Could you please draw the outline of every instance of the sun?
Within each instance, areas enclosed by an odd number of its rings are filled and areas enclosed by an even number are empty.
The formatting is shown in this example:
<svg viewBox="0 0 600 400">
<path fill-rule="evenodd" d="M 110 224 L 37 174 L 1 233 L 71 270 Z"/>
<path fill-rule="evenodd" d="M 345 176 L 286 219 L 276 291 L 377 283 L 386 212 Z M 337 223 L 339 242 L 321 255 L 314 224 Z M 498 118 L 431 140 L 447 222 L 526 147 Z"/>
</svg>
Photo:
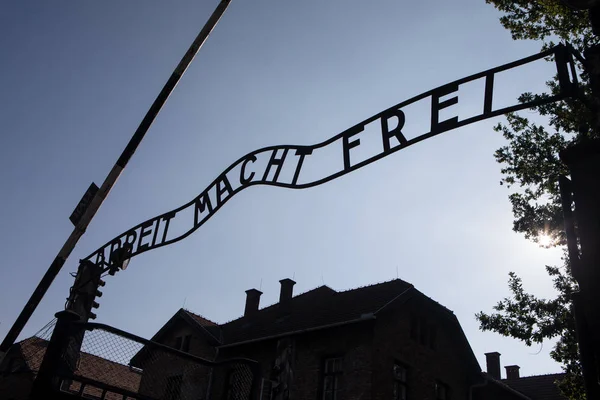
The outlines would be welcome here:
<svg viewBox="0 0 600 400">
<path fill-rule="evenodd" d="M 552 245 L 553 241 L 552 237 L 546 233 L 540 233 L 537 238 L 539 245 L 545 247 L 549 247 Z"/>
</svg>

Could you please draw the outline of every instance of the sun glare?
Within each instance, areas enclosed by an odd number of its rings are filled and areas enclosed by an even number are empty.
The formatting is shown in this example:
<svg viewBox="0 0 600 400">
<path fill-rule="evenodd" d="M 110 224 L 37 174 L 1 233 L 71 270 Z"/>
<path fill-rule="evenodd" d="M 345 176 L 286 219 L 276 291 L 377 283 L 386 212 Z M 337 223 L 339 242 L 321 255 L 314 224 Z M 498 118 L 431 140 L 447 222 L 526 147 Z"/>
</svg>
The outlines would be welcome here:
<svg viewBox="0 0 600 400">
<path fill-rule="evenodd" d="M 545 233 L 543 233 L 538 236 L 538 243 L 541 245 L 539 246 L 548 247 L 552 244 L 552 237 L 549 235 Z"/>
</svg>

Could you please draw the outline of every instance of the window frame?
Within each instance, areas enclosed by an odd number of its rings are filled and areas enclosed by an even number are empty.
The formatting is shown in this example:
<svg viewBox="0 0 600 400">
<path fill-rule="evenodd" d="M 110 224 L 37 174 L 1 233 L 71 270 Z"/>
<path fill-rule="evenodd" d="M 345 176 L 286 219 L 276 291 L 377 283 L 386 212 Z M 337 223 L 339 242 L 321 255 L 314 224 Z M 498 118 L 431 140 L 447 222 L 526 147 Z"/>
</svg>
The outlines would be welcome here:
<svg viewBox="0 0 600 400">
<path fill-rule="evenodd" d="M 327 381 L 330 376 L 333 380 L 332 398 L 331 396 L 330 400 L 339 400 L 338 397 L 340 390 L 340 376 L 343 375 L 343 369 L 344 359 L 343 355 L 339 354 L 334 354 L 323 357 L 321 369 L 320 374 L 320 383 L 319 400 L 326 400 L 330 399 L 326 397 L 329 390 L 326 390 L 325 386 Z M 330 360 L 333 360 L 333 371 L 328 371 L 327 367 Z M 339 360 L 339 370 L 336 370 L 336 360 Z"/>
<path fill-rule="evenodd" d="M 181 348 L 181 351 L 185 352 L 189 352 L 191 340 L 191 334 L 188 334 L 183 337 Z"/>
<path fill-rule="evenodd" d="M 408 386 L 409 374 L 410 368 L 404 363 L 398 360 L 394 360 L 392 368 L 393 388 L 393 395 L 395 392 L 396 396 L 393 396 L 393 400 L 404 400 L 408 399 L 409 393 L 409 384 Z M 402 368 L 404 372 L 404 378 L 398 378 L 395 373 L 396 366 Z M 398 396 L 398 392 L 397 387 L 404 387 L 404 399 Z"/>
<path fill-rule="evenodd" d="M 428 348 L 435 351 L 437 346 L 437 337 L 438 329 L 437 325 L 414 313 L 411 313 L 409 319 L 409 338 L 421 346 Z"/>
<path fill-rule="evenodd" d="M 175 343 L 174 347 L 176 350 L 180 350 L 182 346 L 183 341 L 183 337 L 181 336 L 176 336 L 175 339 Z"/>
<path fill-rule="evenodd" d="M 449 400 L 450 398 L 450 390 L 449 386 L 445 383 L 437 379 L 434 383 L 434 399 L 437 400 Z M 440 387 L 444 389 L 444 396 L 442 397 L 439 396 L 438 388 L 440 388 Z"/>
<path fill-rule="evenodd" d="M 236 384 L 240 382 L 240 369 L 234 366 L 230 366 L 227 371 L 226 378 L 224 383 L 223 400 L 234 400 L 239 398 L 238 394 L 233 390 Z"/>
<path fill-rule="evenodd" d="M 263 378 L 262 377 L 261 382 L 260 392 L 258 400 L 272 400 L 273 398 L 273 390 L 274 386 L 277 382 L 273 380 Z M 268 398 L 263 398 L 264 394 L 265 382 L 268 382 L 270 385 L 269 391 L 270 391 Z"/>
</svg>

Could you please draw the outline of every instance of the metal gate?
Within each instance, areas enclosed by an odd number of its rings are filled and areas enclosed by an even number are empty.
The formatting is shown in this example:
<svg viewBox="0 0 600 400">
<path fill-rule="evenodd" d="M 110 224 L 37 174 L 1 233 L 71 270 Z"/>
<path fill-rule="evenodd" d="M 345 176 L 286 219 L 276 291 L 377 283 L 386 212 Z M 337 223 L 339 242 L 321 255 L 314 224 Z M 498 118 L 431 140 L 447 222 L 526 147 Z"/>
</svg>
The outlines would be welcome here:
<svg viewBox="0 0 600 400">
<path fill-rule="evenodd" d="M 105 399 L 174 400 L 223 399 L 248 400 L 257 398 L 258 384 L 260 380 L 258 363 L 253 360 L 239 358 L 220 361 L 211 361 L 134 335 L 104 324 L 77 322 L 75 314 L 66 311 L 57 314 L 58 319 L 50 340 L 46 338 L 36 338 L 32 351 L 39 351 L 38 358 L 42 359 L 32 391 L 32 399 L 46 399 L 50 391 L 61 397 L 68 398 Z"/>
</svg>

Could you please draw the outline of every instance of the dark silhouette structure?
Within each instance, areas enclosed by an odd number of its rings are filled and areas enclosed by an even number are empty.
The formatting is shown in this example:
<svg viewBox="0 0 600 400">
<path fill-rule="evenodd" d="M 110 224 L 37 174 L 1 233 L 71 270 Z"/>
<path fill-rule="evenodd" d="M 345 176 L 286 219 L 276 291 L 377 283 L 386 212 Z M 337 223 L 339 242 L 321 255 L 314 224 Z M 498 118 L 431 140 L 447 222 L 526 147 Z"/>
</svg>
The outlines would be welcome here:
<svg viewBox="0 0 600 400">
<path fill-rule="evenodd" d="M 500 353 L 496 352 L 486 353 L 487 373 L 494 379 L 527 397 L 533 400 L 566 400 L 567 398 L 562 395 L 556 383 L 565 378 L 565 373 L 550 374 L 520 377 L 520 367 L 516 365 L 505 366 L 506 374 L 506 378 L 502 379 L 501 374 Z"/>
<path fill-rule="evenodd" d="M 456 317 L 452 312 L 400 279 L 342 292 L 323 286 L 293 297 L 294 280 L 282 279 L 280 302 L 260 309 L 260 290 L 248 290 L 243 317 L 220 325 L 182 308 L 153 336 L 152 340 L 200 356 L 216 360 L 237 357 L 249 358 L 258 361 L 262 377 L 259 396 L 261 400 L 302 399 L 344 400 L 349 399 L 465 399 L 482 400 L 509 399 L 521 400 L 533 399 L 482 372 Z M 133 363 L 143 369 L 139 393 L 160 391 L 155 379 L 146 378 L 145 374 L 160 368 L 166 376 L 163 385 L 178 380 L 183 395 L 186 387 L 204 395 L 206 399 L 228 398 L 230 376 L 226 370 L 202 377 L 181 375 L 176 367 L 164 363 L 144 364 L 134 358 Z"/>
</svg>

